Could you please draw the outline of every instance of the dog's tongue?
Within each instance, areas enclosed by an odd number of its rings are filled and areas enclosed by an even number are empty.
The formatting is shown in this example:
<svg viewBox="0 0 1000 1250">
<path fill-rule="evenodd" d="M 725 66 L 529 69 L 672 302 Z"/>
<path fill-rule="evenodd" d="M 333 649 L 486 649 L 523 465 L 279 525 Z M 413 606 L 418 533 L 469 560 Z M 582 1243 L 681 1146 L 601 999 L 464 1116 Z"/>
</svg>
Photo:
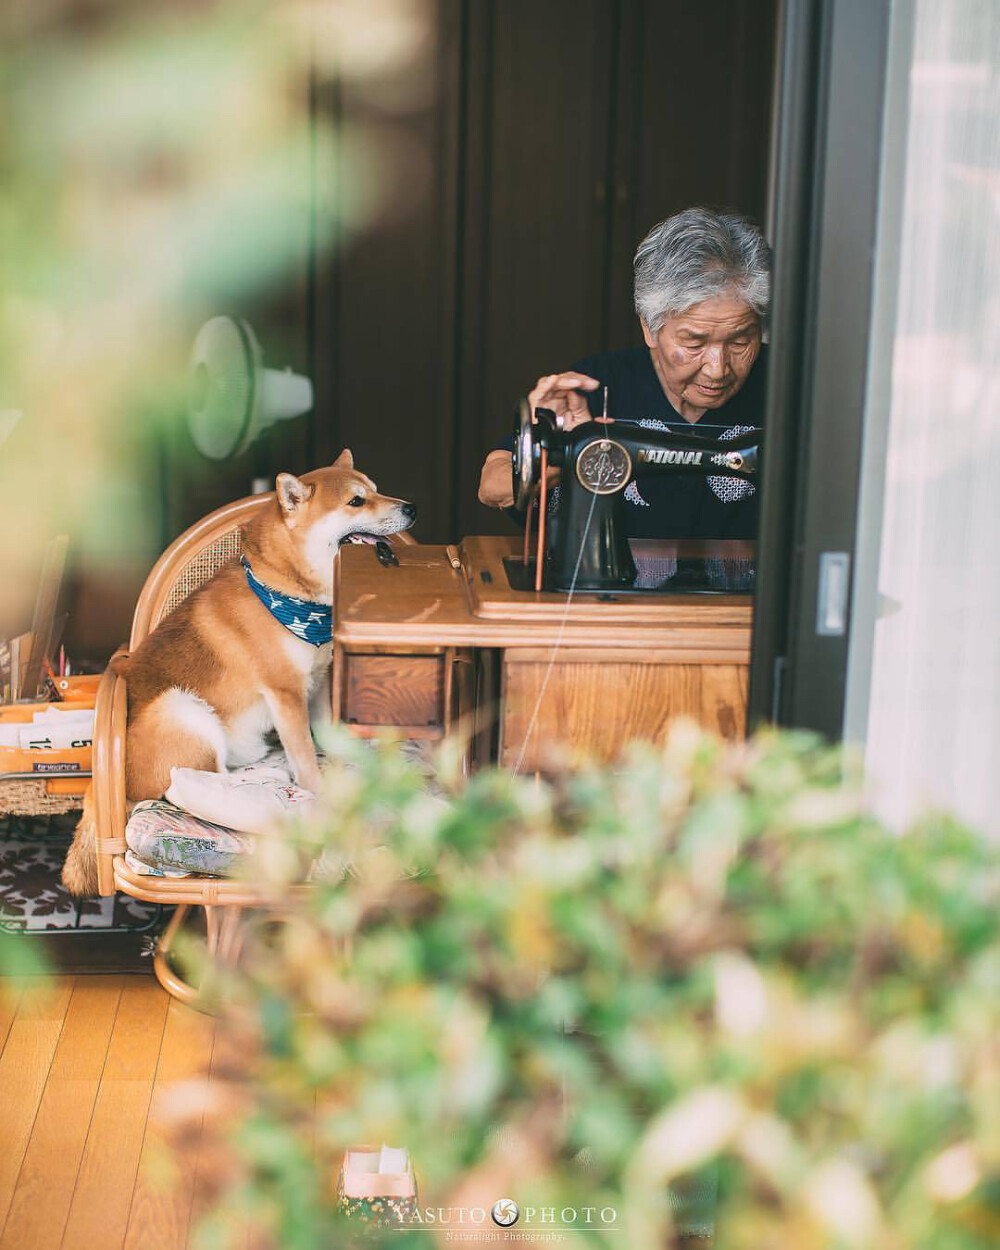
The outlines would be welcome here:
<svg viewBox="0 0 1000 1250">
<path fill-rule="evenodd" d="M 346 540 L 353 543 L 376 544 L 378 540 L 375 536 L 367 534 L 357 533 L 351 533 L 346 536 Z"/>
</svg>

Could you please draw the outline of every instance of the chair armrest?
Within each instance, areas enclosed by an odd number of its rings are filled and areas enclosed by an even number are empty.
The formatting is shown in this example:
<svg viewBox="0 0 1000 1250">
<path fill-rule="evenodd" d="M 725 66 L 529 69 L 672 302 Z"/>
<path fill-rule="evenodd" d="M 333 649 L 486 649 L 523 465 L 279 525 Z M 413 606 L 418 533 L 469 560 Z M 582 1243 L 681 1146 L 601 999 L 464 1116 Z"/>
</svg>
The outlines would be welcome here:
<svg viewBox="0 0 1000 1250">
<path fill-rule="evenodd" d="M 127 703 L 127 686 L 125 678 L 114 670 L 114 661 L 128 654 L 123 649 L 118 651 L 101 677 L 96 698 L 92 772 L 92 796 L 95 824 L 95 848 L 97 859 L 99 891 L 102 896 L 115 893 L 113 861 L 115 856 L 125 852 L 126 801 L 125 794 L 125 758 Z"/>
</svg>

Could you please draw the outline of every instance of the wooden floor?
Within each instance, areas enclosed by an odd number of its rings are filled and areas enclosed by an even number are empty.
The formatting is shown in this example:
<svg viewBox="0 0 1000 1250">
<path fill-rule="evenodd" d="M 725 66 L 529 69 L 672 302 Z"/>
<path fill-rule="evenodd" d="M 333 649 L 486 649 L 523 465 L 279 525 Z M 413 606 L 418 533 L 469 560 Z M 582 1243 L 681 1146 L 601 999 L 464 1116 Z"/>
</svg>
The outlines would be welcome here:
<svg viewBox="0 0 1000 1250">
<path fill-rule="evenodd" d="M 165 1149 L 154 1108 L 159 1098 L 175 1084 L 232 1065 L 232 1043 L 216 1032 L 214 1021 L 172 1001 L 150 975 L 90 974 L 46 978 L 17 994 L 0 978 L 0 1250 L 180 1250 L 187 1245 L 207 1195 L 199 1180 L 200 1149 L 196 1142 L 178 1165 Z M 251 1229 L 233 1229 L 230 1245 L 241 1250 L 253 1250 L 260 1240 Z"/>
<path fill-rule="evenodd" d="M 200 1203 L 197 1147 L 177 1167 L 164 1149 L 151 1108 L 160 1093 L 172 1085 L 211 1070 L 215 1041 L 214 1021 L 170 1000 L 150 975 L 108 974 L 40 979 L 18 994 L 0 984 L 0 1250 L 46 1250 L 58 1248 L 97 1250 L 163 1250 L 186 1247 Z"/>
</svg>

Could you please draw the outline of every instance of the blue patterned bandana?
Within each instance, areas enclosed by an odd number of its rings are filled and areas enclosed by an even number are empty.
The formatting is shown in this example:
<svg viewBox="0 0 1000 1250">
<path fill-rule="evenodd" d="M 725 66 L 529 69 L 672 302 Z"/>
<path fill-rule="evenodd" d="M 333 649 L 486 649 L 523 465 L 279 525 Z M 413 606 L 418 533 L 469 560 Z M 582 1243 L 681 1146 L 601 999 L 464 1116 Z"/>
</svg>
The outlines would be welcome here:
<svg viewBox="0 0 1000 1250">
<path fill-rule="evenodd" d="M 316 647 L 330 643 L 332 638 L 332 606 L 310 601 L 276 592 L 256 579 L 245 560 L 241 560 L 250 588 L 275 619 L 298 638 Z"/>
</svg>

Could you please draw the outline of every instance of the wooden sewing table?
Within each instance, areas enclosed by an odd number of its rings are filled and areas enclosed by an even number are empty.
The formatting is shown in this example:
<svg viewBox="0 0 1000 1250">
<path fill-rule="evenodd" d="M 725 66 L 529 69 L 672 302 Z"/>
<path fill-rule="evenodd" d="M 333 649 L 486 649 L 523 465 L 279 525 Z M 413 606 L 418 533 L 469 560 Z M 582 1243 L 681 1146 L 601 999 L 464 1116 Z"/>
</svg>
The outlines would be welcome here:
<svg viewBox="0 0 1000 1250">
<path fill-rule="evenodd" d="M 513 765 L 520 755 L 523 771 L 542 770 L 554 747 L 570 744 L 606 761 L 630 739 L 662 740 L 670 719 L 683 714 L 730 738 L 745 731 L 752 608 L 751 595 L 611 594 L 577 593 L 567 607 L 567 595 L 511 590 L 504 561 L 519 557 L 519 539 L 469 537 L 456 548 L 421 544 L 395 547 L 399 567 L 382 567 L 372 546 L 349 545 L 341 550 L 335 573 L 333 641 L 333 717 L 365 737 L 391 728 L 408 737 L 439 738 L 457 729 L 470 737 L 473 761 Z M 748 544 L 646 544 L 660 552 L 711 554 L 724 548 L 753 552 Z"/>
</svg>

